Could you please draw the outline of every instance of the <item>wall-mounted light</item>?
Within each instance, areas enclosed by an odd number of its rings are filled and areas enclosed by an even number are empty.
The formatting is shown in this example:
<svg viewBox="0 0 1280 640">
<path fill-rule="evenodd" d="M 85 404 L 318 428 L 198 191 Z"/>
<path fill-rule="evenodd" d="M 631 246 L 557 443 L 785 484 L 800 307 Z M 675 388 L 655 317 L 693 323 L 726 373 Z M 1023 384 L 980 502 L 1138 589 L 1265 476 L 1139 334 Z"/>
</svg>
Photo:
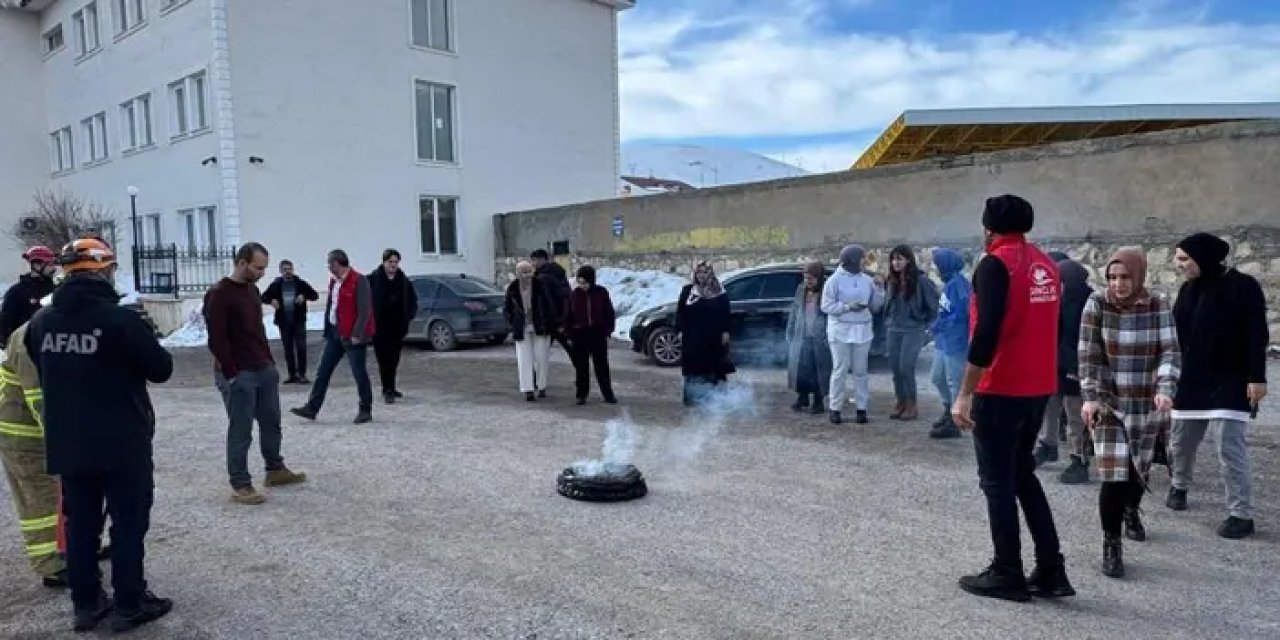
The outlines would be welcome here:
<svg viewBox="0 0 1280 640">
<path fill-rule="evenodd" d="M 262 164 L 266 161 L 262 157 L 256 156 L 250 156 L 248 161 L 252 164 Z"/>
<path fill-rule="evenodd" d="M 210 164 L 218 164 L 217 156 L 211 156 L 201 161 L 201 166 L 207 166 Z"/>
</svg>

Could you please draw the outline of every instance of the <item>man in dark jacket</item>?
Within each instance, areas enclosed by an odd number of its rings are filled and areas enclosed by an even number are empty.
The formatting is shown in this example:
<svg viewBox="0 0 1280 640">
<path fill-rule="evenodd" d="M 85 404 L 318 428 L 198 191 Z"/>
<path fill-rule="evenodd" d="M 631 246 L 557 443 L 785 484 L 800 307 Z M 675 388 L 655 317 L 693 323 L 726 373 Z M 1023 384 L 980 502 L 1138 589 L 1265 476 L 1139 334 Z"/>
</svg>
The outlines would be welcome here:
<svg viewBox="0 0 1280 640">
<path fill-rule="evenodd" d="M 1049 399 L 1035 456 L 1037 465 L 1058 460 L 1059 433 L 1064 419 L 1066 423 L 1066 445 L 1071 461 L 1058 479 L 1065 484 L 1080 484 L 1088 481 L 1088 457 L 1085 450 L 1084 423 L 1081 415 L 1082 401 L 1078 370 L 1078 344 L 1083 310 L 1093 289 L 1088 285 L 1089 273 L 1082 264 L 1068 258 L 1057 262 L 1061 276 L 1063 292 L 1059 320 L 1058 347 L 1058 392 Z"/>
<path fill-rule="evenodd" d="M 1267 393 L 1266 356 L 1269 340 L 1265 298 L 1257 279 L 1223 265 L 1231 249 L 1228 243 L 1208 233 L 1197 233 L 1179 242 L 1175 254 L 1176 266 L 1185 279 L 1174 306 L 1174 317 L 1182 350 L 1182 368 L 1173 408 L 1174 423 L 1170 445 L 1173 470 L 1172 484 L 1166 506 L 1177 511 L 1186 509 L 1186 501 L 1199 444 L 1210 427 L 1218 433 L 1218 448 L 1230 516 L 1218 528 L 1219 536 L 1236 540 L 1254 534 L 1251 472 L 1246 443 L 1246 428 Z"/>
<path fill-rule="evenodd" d="M 293 263 L 284 259 L 279 266 L 280 276 L 270 284 L 261 299 L 264 304 L 269 304 L 275 309 L 274 322 L 280 331 L 288 374 L 285 384 L 309 384 L 306 374 L 306 331 L 307 301 L 318 301 L 318 294 L 311 285 L 296 275 Z"/>
<path fill-rule="evenodd" d="M 54 279 L 57 269 L 57 255 L 46 246 L 33 246 L 23 253 L 23 258 L 30 265 L 30 271 L 20 276 L 18 282 L 5 291 L 3 301 L 0 305 L 0 344 L 7 344 L 10 336 L 17 328 L 28 321 L 41 307 L 40 301 L 54 291 Z"/>
<path fill-rule="evenodd" d="M 413 284 L 400 267 L 401 255 L 397 249 L 385 249 L 382 264 L 368 275 L 371 291 L 375 323 L 378 329 L 374 338 L 374 350 L 378 363 L 384 401 L 390 405 L 404 396 L 397 388 L 397 371 L 405 338 L 418 310 L 418 300 Z"/>
<path fill-rule="evenodd" d="M 568 317 L 568 309 L 572 287 L 564 267 L 552 260 L 546 250 L 539 249 L 531 252 L 531 261 L 535 269 L 535 276 L 543 282 L 545 288 L 555 304 L 557 317 L 564 319 Z M 564 350 L 567 355 L 573 358 L 573 350 L 566 337 L 563 326 L 558 323 L 552 330 L 552 337 Z"/>
<path fill-rule="evenodd" d="M 151 595 L 144 577 L 144 539 L 148 529 L 154 489 L 152 447 L 155 424 L 146 384 L 168 381 L 173 369 L 172 357 L 161 345 L 139 314 L 118 305 L 120 297 L 112 285 L 117 261 L 108 244 L 96 239 L 80 239 L 66 246 L 59 260 L 69 276 L 54 294 L 51 306 L 35 315 L 28 328 L 24 343 L 38 370 L 44 398 L 43 412 L 48 473 L 60 476 L 64 511 L 68 518 L 67 563 L 77 631 L 91 630 L 110 612 L 113 631 L 126 631 L 165 615 L 172 607 L 172 601 Z M 104 518 L 104 503 L 112 521 L 112 576 L 115 606 L 100 585 L 97 557 Z"/>
<path fill-rule="evenodd" d="M 583 265 L 577 272 L 577 286 L 570 294 L 570 314 L 567 324 L 572 343 L 575 367 L 577 404 L 585 405 L 589 390 L 590 369 L 594 364 L 596 376 L 604 401 L 608 404 L 617 404 L 612 388 L 608 358 L 609 340 L 615 328 L 616 315 L 607 289 L 596 284 L 596 272 L 593 266 Z"/>
</svg>

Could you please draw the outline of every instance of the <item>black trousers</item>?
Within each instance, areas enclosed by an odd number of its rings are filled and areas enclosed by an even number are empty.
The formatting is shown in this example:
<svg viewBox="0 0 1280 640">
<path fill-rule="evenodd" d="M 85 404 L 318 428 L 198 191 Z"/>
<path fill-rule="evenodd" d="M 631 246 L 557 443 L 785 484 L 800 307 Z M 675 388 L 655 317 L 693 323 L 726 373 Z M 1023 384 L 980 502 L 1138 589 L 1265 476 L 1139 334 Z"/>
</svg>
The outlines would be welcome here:
<svg viewBox="0 0 1280 640">
<path fill-rule="evenodd" d="M 83 608 L 93 607 L 101 589 L 97 556 L 104 522 L 104 506 L 111 519 L 111 563 L 112 583 L 117 608 L 126 611 L 136 610 L 147 587 L 144 575 L 144 540 L 149 528 L 154 489 L 153 468 L 149 460 L 142 468 L 90 475 L 65 475 L 61 477 L 67 540 L 67 574 L 74 605 Z"/>
<path fill-rule="evenodd" d="M 307 369 L 306 334 L 306 328 L 305 323 L 296 323 L 286 323 L 280 327 L 282 346 L 289 378 L 305 377 Z"/>
<path fill-rule="evenodd" d="M 1124 513 L 1127 508 L 1138 508 L 1145 490 L 1143 484 L 1131 458 L 1129 464 L 1128 479 L 1123 482 L 1105 482 L 1101 484 L 1099 496 L 1099 508 L 1102 527 L 1105 534 L 1111 536 L 1120 537 L 1122 530 Z"/>
<path fill-rule="evenodd" d="M 382 388 L 384 394 L 397 390 L 396 383 L 397 372 L 404 340 L 395 334 L 386 335 L 380 334 L 375 334 L 374 341 L 374 349 L 379 368 L 379 372 Z"/>
<path fill-rule="evenodd" d="M 611 384 L 611 377 L 608 359 L 608 335 L 602 330 L 587 330 L 576 332 L 572 337 L 572 348 L 570 352 L 576 375 L 576 398 L 585 399 L 589 393 L 590 370 L 594 364 L 596 379 L 602 395 L 606 399 L 612 399 L 614 396 Z"/>
<path fill-rule="evenodd" d="M 972 407 L 972 417 L 975 423 L 973 435 L 980 485 L 987 501 L 989 522 L 994 549 L 993 567 L 1002 575 L 1023 576 L 1019 514 L 1020 505 L 1035 546 L 1035 557 L 1038 565 L 1048 568 L 1060 566 L 1063 562 L 1058 535 L 1047 498 L 1037 476 L 1032 452 L 1039 435 L 1048 397 L 1018 397 L 976 394 Z"/>
</svg>

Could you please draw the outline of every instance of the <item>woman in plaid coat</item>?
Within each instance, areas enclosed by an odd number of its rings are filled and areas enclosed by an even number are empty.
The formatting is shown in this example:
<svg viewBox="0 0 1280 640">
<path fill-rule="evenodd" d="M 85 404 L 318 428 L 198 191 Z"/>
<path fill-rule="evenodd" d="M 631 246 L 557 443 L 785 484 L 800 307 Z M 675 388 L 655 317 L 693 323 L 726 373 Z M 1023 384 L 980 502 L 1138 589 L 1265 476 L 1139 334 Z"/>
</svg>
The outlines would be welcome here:
<svg viewBox="0 0 1280 640">
<path fill-rule="evenodd" d="M 1079 347 L 1080 373 L 1084 420 L 1092 432 L 1097 472 L 1102 483 L 1099 504 L 1104 537 L 1103 574 L 1118 578 L 1124 574 L 1120 537 L 1122 525 L 1126 536 L 1138 542 L 1146 538 L 1138 510 L 1159 437 L 1170 429 L 1170 412 L 1179 375 L 1180 353 L 1170 304 L 1165 296 L 1145 289 L 1146 263 L 1144 254 L 1138 249 L 1122 249 L 1112 256 L 1106 267 L 1107 290 L 1092 294 L 1083 311 Z"/>
</svg>

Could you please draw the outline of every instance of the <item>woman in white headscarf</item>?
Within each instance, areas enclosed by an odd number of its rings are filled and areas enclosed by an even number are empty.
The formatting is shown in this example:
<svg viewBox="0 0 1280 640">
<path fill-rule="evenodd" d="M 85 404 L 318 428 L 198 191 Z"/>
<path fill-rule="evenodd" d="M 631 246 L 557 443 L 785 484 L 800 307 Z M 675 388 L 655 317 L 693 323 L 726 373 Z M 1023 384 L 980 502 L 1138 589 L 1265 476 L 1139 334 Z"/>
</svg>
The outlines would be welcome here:
<svg viewBox="0 0 1280 640">
<path fill-rule="evenodd" d="M 532 402 L 538 397 L 546 397 L 546 386 L 549 379 L 548 372 L 552 329 L 558 326 L 560 319 L 556 311 L 558 307 L 540 279 L 534 276 L 535 270 L 530 262 L 521 260 L 517 266 L 517 279 L 507 287 L 504 305 L 504 316 L 515 344 L 520 390 L 525 394 L 526 400 Z"/>
<path fill-rule="evenodd" d="M 676 325 L 682 339 L 682 371 L 684 378 L 684 403 L 689 406 L 699 403 L 710 391 L 727 380 L 727 375 L 736 371 L 729 358 L 730 303 L 710 264 L 701 261 L 694 269 L 692 283 L 683 288 L 678 299 Z"/>
</svg>

